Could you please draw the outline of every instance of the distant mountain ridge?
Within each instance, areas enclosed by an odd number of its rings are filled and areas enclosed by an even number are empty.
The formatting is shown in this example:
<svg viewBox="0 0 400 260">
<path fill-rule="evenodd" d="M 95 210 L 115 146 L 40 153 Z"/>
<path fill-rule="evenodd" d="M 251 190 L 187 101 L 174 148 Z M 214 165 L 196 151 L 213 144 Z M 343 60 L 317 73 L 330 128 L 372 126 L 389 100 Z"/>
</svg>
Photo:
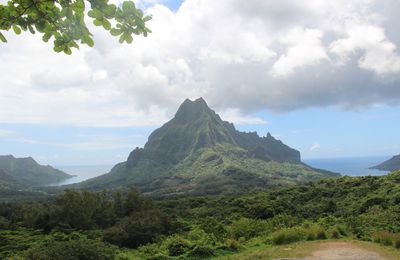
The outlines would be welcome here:
<svg viewBox="0 0 400 260">
<path fill-rule="evenodd" d="M 390 159 L 370 168 L 371 169 L 375 169 L 385 171 L 393 171 L 400 170 L 400 154 L 395 156 L 394 156 Z"/>
<path fill-rule="evenodd" d="M 84 182 L 76 186 L 97 189 L 136 184 L 145 192 L 161 194 L 179 194 L 188 193 L 208 194 L 233 193 L 249 191 L 256 188 L 284 185 L 338 175 L 329 172 L 316 170 L 302 163 L 299 152 L 273 137 L 269 134 L 265 137 L 260 137 L 254 132 L 250 133 L 240 132 L 235 129 L 234 125 L 221 119 L 207 104 L 204 99 L 200 98 L 193 101 L 187 99 L 180 106 L 173 119 L 154 131 L 143 148 L 137 148 L 131 152 L 126 162 L 118 164 L 109 173 Z"/>
<path fill-rule="evenodd" d="M 20 186 L 26 187 L 43 186 L 61 181 L 72 177 L 72 176 L 54 168 L 50 166 L 44 166 L 37 163 L 32 157 L 22 158 L 16 158 L 11 155 L 4 155 L 0 157 L 0 181 L 4 183 L 14 184 L 18 184 Z"/>
</svg>

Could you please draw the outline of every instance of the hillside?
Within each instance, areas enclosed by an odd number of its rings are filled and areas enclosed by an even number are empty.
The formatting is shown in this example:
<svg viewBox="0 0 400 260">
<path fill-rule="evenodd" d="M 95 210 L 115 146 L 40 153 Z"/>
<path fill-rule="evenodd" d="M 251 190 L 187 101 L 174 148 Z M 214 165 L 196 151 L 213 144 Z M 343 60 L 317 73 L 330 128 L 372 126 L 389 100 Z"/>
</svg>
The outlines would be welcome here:
<svg viewBox="0 0 400 260">
<path fill-rule="evenodd" d="M 0 183 L 8 183 L 8 185 L 12 185 L 17 184 L 21 186 L 26 186 L 30 187 L 37 186 L 43 186 L 64 180 L 72 176 L 54 168 L 50 166 L 44 166 L 37 163 L 34 159 L 30 157 L 26 158 L 16 158 L 11 155 L 7 155 L 3 156 L 0 156 L 0 170 L 3 172 L 0 175 Z"/>
<path fill-rule="evenodd" d="M 254 132 L 249 133 L 237 131 L 233 124 L 222 120 L 214 111 L 210 109 L 204 99 L 200 98 L 194 101 L 185 100 L 176 113 L 174 118 L 155 131 L 149 136 L 148 141 L 143 148 L 137 148 L 131 152 L 126 162 L 118 164 L 107 174 L 84 182 L 73 187 L 100 189 L 136 185 L 144 192 L 151 193 L 158 196 L 184 194 L 230 194 L 247 192 L 253 190 L 282 186 L 330 177 L 339 175 L 330 172 L 317 170 L 302 163 L 300 153 L 269 134 L 264 137 L 260 137 Z"/>
<path fill-rule="evenodd" d="M 1 169 L 0 170 L 0 190 L 7 189 L 17 189 L 22 187 L 24 186 L 19 183 L 11 176 L 6 173 Z"/>
<path fill-rule="evenodd" d="M 378 165 L 371 167 L 371 169 L 376 169 L 384 171 L 395 171 L 400 169 L 400 155 L 396 155 L 398 156 L 394 156 L 390 159 Z"/>
<path fill-rule="evenodd" d="M 242 195 L 220 196 L 184 196 L 155 201 L 146 196 L 142 196 L 136 189 L 95 192 L 87 191 L 67 190 L 50 201 L 45 202 L 16 204 L 0 203 L 0 259 L 9 259 L 126 259 L 273 259 L 311 256 L 306 259 L 365 259 L 378 253 L 385 257 L 372 259 L 399 259 L 400 249 L 400 171 L 384 176 L 350 177 L 332 178 L 290 187 Z"/>
</svg>

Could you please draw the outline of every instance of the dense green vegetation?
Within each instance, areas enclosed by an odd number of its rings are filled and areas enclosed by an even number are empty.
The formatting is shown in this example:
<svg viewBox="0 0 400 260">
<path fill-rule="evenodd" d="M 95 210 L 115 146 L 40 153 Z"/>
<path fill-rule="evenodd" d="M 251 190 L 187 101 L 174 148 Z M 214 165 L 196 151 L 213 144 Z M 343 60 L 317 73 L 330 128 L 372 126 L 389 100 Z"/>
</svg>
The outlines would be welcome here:
<svg viewBox="0 0 400 260">
<path fill-rule="evenodd" d="M 46 203 L 3 203 L 0 207 L 0 258 L 19 257 L 30 259 L 62 259 L 66 255 L 81 259 L 190 259 L 211 258 L 216 256 L 234 254 L 248 248 L 264 245 L 280 245 L 298 241 L 332 239 L 347 237 L 375 242 L 394 247 L 400 247 L 400 171 L 387 176 L 379 177 L 345 177 L 333 179 L 327 179 L 296 186 L 244 195 L 194 196 L 184 196 L 155 201 L 143 196 L 135 189 L 96 193 L 87 191 L 68 190 L 63 194 Z"/>
<path fill-rule="evenodd" d="M 279 141 L 269 134 L 265 137 L 260 137 L 255 133 L 238 132 L 233 125 L 222 120 L 214 111 L 209 108 L 204 100 L 200 98 L 194 101 L 186 100 L 179 108 L 174 118 L 152 133 L 144 148 L 137 148 L 129 155 L 128 160 L 115 166 L 109 174 L 103 175 L 73 186 L 79 188 L 88 188 L 97 190 L 134 185 L 138 186 L 141 191 L 154 197 L 168 197 L 183 194 L 199 195 L 214 194 L 238 194 L 273 187 L 280 187 L 339 175 L 330 172 L 314 169 L 302 163 L 300 159 L 300 153 Z"/>
<path fill-rule="evenodd" d="M 17 204 L 3 203 L 0 207 L 0 228 L 5 231 L 0 231 L 0 259 L 8 257 L 21 250 L 25 252 L 22 255 L 30 259 L 37 259 L 42 257 L 46 259 L 63 259 L 61 254 L 80 254 L 78 259 L 89 259 L 82 256 L 89 254 L 91 259 L 97 259 L 105 257 L 111 253 L 115 254 L 116 247 L 111 247 L 102 240 L 122 246 L 135 247 L 147 243 L 154 242 L 156 238 L 163 234 L 168 235 L 176 231 L 176 224 L 164 213 L 155 206 L 152 200 L 141 196 L 136 188 L 129 191 L 107 192 L 97 193 L 84 191 L 80 192 L 67 189 L 64 194 L 56 197 L 53 201 L 46 203 L 23 203 Z"/>
</svg>

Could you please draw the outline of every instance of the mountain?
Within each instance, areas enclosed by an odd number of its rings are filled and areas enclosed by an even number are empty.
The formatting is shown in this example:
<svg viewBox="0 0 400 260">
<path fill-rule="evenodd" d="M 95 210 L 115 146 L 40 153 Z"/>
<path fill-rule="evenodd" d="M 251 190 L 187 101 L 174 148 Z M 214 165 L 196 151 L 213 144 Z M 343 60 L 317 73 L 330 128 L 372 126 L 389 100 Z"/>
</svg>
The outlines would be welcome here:
<svg viewBox="0 0 400 260">
<path fill-rule="evenodd" d="M 28 187 L 39 186 L 43 186 L 61 181 L 70 178 L 72 176 L 54 168 L 50 166 L 43 166 L 38 164 L 34 159 L 30 157 L 24 158 L 16 158 L 11 155 L 0 156 L 0 183 L 17 184 L 20 186 Z"/>
<path fill-rule="evenodd" d="M 372 167 L 369 169 L 376 169 L 384 171 L 388 171 L 392 172 L 393 171 L 400 170 L 400 155 L 395 155 L 397 156 L 394 156 L 390 159 L 378 165 Z"/>
<path fill-rule="evenodd" d="M 23 185 L 22 185 L 11 176 L 6 173 L 2 170 L 0 168 L 0 190 L 7 189 L 18 189 L 23 188 Z"/>
<path fill-rule="evenodd" d="M 159 196 L 182 194 L 229 194 L 246 192 L 256 189 L 286 185 L 329 177 L 338 176 L 338 174 L 317 170 L 302 163 L 299 151 L 291 148 L 273 137 L 269 133 L 264 137 L 259 137 L 256 132 L 240 132 L 235 129 L 234 125 L 221 119 L 214 111 L 210 109 L 201 97 L 194 101 L 186 100 L 181 104 L 174 118 L 155 131 L 149 136 L 148 141 L 143 148 L 137 148 L 131 152 L 126 162 L 118 164 L 107 174 L 86 181 L 74 187 L 100 189 L 131 185 L 137 185 L 144 192 Z"/>
</svg>

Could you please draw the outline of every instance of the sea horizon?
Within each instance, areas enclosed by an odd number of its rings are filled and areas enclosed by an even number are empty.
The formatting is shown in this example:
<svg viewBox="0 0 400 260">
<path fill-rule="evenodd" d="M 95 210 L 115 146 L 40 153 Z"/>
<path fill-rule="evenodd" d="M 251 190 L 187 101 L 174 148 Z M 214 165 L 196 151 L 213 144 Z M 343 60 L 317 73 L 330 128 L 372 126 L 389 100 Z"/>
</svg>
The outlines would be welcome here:
<svg viewBox="0 0 400 260">
<path fill-rule="evenodd" d="M 385 175 L 389 173 L 389 171 L 383 171 L 369 168 L 379 164 L 391 158 L 393 156 L 383 155 L 378 156 L 359 156 L 343 157 L 321 158 L 311 158 L 303 159 L 303 162 L 315 168 L 326 170 L 339 173 L 344 176 L 351 176 L 355 177 L 360 176 L 380 176 Z"/>
</svg>

